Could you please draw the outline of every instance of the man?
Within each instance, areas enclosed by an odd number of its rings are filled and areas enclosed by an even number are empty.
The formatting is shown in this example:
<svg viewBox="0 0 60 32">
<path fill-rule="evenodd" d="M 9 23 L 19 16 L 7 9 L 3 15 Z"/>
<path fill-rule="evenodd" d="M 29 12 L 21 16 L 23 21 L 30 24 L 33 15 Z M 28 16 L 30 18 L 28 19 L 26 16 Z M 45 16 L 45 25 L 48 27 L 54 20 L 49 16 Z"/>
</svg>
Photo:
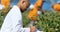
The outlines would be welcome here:
<svg viewBox="0 0 60 32">
<path fill-rule="evenodd" d="M 28 32 L 32 31 L 30 32 L 36 31 L 36 27 L 34 26 L 29 27 L 31 28 L 23 28 L 22 17 L 21 12 L 27 11 L 25 10 L 29 7 L 30 3 L 29 0 L 20 0 L 16 6 L 13 6 L 11 10 L 10 10 L 5 18 L 5 19 L 1 28 L 1 31 L 0 32 Z M 33 28 L 35 29 L 32 29 Z"/>
</svg>

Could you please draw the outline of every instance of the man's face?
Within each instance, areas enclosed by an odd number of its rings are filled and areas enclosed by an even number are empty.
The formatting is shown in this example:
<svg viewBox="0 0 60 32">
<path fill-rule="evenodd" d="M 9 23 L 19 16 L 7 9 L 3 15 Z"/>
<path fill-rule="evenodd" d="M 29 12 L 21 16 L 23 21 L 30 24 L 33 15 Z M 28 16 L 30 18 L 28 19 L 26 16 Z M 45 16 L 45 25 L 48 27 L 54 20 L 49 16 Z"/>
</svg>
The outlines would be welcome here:
<svg viewBox="0 0 60 32">
<path fill-rule="evenodd" d="M 20 1 L 21 5 L 20 3 L 20 8 L 22 11 L 23 12 L 29 7 L 30 3 L 30 1 L 28 0 L 22 0 Z"/>
</svg>

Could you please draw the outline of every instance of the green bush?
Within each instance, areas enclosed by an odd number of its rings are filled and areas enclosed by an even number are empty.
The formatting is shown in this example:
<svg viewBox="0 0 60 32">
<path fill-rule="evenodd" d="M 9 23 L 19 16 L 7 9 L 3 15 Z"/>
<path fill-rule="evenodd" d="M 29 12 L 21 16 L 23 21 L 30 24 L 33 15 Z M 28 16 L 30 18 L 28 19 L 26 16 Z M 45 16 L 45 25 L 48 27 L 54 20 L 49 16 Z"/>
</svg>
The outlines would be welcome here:
<svg viewBox="0 0 60 32">
<path fill-rule="evenodd" d="M 27 16 L 29 11 L 25 11 L 27 12 L 22 13 L 23 25 L 25 27 L 27 27 L 31 20 L 30 19 L 29 20 Z"/>
<path fill-rule="evenodd" d="M 43 28 L 41 29 L 45 32 L 60 32 L 60 13 L 58 12 L 46 11 L 45 13 L 38 16 L 38 20 L 36 24 L 36 26 L 39 28 Z"/>
<path fill-rule="evenodd" d="M 41 14 L 38 16 L 38 21 L 35 23 L 35 26 L 37 26 L 38 29 L 44 31 L 44 32 L 60 32 L 60 12 L 47 11 L 44 14 Z M 28 24 L 29 22 L 26 19 L 25 17 L 23 22 L 25 22 L 24 24 Z M 26 13 L 25 12 L 23 16 L 29 13 L 26 12 Z M 26 17 L 26 16 L 25 16 Z M 25 25 L 26 26 L 26 25 Z"/>
<path fill-rule="evenodd" d="M 4 10 L 0 10 L 0 28 L 4 20 L 4 16 L 2 15 L 2 11 Z"/>
</svg>

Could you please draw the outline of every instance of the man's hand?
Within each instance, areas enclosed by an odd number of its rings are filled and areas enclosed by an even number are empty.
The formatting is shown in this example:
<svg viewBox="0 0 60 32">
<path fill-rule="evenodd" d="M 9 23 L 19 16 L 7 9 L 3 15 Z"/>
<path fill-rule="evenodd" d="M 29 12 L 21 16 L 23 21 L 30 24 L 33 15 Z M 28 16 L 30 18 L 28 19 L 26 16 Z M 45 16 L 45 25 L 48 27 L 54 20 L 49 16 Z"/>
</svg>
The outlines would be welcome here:
<svg viewBox="0 0 60 32">
<path fill-rule="evenodd" d="M 31 26 L 30 28 L 30 32 L 36 32 L 36 28 L 37 30 L 36 26 Z"/>
</svg>

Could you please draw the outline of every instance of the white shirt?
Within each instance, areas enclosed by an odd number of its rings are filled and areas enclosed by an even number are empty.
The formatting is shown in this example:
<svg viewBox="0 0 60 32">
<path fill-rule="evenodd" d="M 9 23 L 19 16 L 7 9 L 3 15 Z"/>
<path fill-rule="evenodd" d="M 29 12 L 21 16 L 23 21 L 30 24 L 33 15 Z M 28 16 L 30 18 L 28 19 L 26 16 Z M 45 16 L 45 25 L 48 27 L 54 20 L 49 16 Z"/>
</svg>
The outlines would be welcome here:
<svg viewBox="0 0 60 32">
<path fill-rule="evenodd" d="M 30 32 L 30 28 L 23 28 L 22 17 L 20 9 L 16 6 L 13 6 L 13 7 L 9 12 L 5 18 L 5 19 L 1 28 L 1 31 L 0 32 Z"/>
</svg>

